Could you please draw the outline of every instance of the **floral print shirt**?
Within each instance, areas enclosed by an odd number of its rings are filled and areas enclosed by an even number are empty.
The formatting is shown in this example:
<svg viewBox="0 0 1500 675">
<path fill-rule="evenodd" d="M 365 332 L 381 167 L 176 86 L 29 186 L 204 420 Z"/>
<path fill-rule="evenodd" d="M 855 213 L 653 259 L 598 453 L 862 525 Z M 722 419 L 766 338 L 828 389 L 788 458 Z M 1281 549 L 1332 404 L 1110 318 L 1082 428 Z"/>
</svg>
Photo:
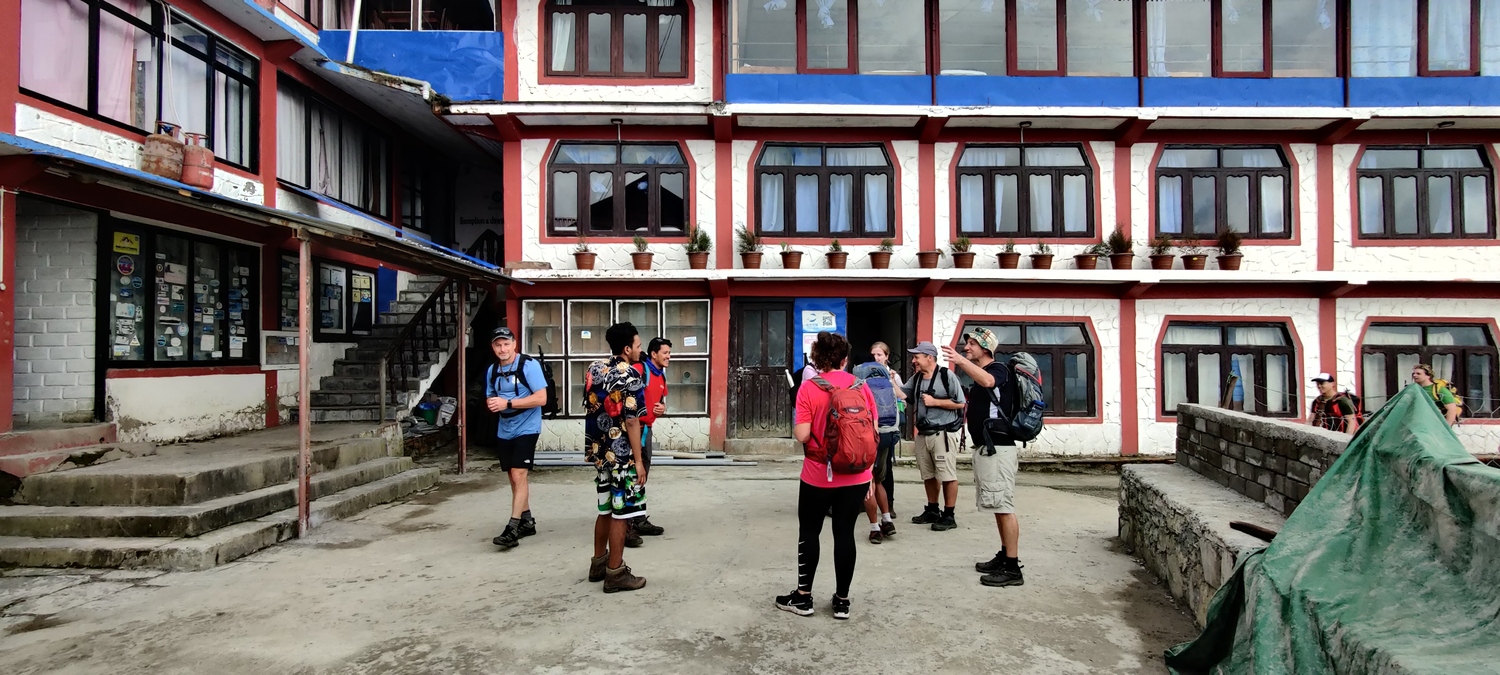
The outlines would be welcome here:
<svg viewBox="0 0 1500 675">
<path fill-rule="evenodd" d="M 617 355 L 608 359 L 594 362 L 589 368 L 586 383 L 586 396 L 585 445 L 586 459 L 602 470 L 627 468 L 632 464 L 633 452 L 624 425 L 627 420 L 640 418 L 645 412 L 645 381 L 629 362 Z"/>
</svg>

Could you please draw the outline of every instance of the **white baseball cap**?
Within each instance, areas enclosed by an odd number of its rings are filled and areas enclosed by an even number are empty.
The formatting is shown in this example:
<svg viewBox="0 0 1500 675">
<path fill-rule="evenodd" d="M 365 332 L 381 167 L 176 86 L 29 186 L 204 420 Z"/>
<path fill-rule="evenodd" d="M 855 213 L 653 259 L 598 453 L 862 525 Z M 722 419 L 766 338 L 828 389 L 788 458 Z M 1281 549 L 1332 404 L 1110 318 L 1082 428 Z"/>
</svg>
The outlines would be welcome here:
<svg viewBox="0 0 1500 675">
<path fill-rule="evenodd" d="M 1330 374 L 1325 372 L 1317 374 L 1311 381 L 1315 383 L 1328 382 L 1333 382 L 1337 380 Z"/>
</svg>

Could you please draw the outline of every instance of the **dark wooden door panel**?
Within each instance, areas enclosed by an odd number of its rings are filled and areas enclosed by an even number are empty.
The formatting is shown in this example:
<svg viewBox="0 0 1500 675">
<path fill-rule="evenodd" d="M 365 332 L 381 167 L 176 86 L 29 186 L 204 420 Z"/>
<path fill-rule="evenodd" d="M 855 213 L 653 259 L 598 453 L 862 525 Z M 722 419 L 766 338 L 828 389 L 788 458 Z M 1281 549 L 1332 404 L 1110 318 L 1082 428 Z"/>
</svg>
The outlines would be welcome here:
<svg viewBox="0 0 1500 675">
<path fill-rule="evenodd" d="M 765 302 L 737 304 L 731 320 L 733 334 L 731 340 L 730 431 L 734 438 L 769 438 L 789 436 L 791 431 L 792 402 L 787 383 L 791 361 L 791 304 L 782 302 Z"/>
</svg>

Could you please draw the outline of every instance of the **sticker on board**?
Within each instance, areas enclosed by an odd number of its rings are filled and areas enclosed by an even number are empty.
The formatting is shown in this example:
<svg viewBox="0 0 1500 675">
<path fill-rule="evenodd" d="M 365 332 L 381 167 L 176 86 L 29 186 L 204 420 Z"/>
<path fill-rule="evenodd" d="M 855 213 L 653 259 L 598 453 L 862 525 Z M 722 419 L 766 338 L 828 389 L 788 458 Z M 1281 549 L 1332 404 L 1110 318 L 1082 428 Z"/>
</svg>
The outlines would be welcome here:
<svg viewBox="0 0 1500 675">
<path fill-rule="evenodd" d="M 140 255 L 140 235 L 122 232 L 116 232 L 113 236 L 113 243 L 112 250 L 117 253 L 136 255 Z"/>
<path fill-rule="evenodd" d="M 130 285 L 131 281 L 128 277 L 135 271 L 135 263 L 134 258 L 128 255 L 122 255 L 117 258 L 116 264 L 116 268 L 119 273 L 127 277 L 121 281 L 124 284 Z"/>
</svg>

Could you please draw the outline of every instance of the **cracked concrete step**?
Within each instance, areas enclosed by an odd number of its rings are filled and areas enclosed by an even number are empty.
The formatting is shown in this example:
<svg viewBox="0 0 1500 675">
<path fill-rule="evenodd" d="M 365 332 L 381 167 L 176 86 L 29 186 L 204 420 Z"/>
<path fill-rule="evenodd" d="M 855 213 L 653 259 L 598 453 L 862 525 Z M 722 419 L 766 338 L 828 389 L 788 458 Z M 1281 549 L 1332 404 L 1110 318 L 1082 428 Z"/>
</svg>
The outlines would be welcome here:
<svg viewBox="0 0 1500 675">
<path fill-rule="evenodd" d="M 108 423 L 79 425 L 23 430 L 0 434 L 0 456 L 20 455 L 46 451 L 114 443 L 117 441 L 117 430 L 114 422 Z"/>
<path fill-rule="evenodd" d="M 105 465 L 30 476 L 23 481 L 16 502 L 41 506 L 175 506 L 199 503 L 231 495 L 249 492 L 294 480 L 296 476 L 297 452 L 294 448 L 267 452 L 215 452 L 156 456 L 115 462 Z M 313 473 L 352 466 L 392 455 L 384 438 L 356 438 L 316 445 L 310 450 Z"/>
<path fill-rule="evenodd" d="M 111 537 L 192 537 L 289 508 L 296 505 L 296 481 L 187 506 L 103 507 L 30 506 L 0 506 L 0 536 L 67 538 Z M 346 468 L 323 472 L 312 477 L 310 488 L 314 499 L 399 474 L 412 468 L 412 460 L 405 457 L 388 457 Z"/>
<path fill-rule="evenodd" d="M 42 451 L 25 454 L 0 456 L 0 472 L 22 480 L 31 475 L 98 465 L 119 460 L 152 455 L 156 452 L 155 446 L 149 443 L 113 443 Z"/>
<path fill-rule="evenodd" d="M 296 533 L 296 511 L 294 507 L 261 518 L 229 526 L 197 537 L 178 538 L 54 538 L 0 537 L 0 566 L 35 567 L 105 567 L 148 568 L 181 571 L 205 570 L 226 563 L 293 537 Z M 397 500 L 436 484 L 439 474 L 438 468 L 415 469 L 336 493 L 312 502 L 310 520 L 314 527 L 323 522 L 345 518 L 377 505 Z"/>
</svg>

